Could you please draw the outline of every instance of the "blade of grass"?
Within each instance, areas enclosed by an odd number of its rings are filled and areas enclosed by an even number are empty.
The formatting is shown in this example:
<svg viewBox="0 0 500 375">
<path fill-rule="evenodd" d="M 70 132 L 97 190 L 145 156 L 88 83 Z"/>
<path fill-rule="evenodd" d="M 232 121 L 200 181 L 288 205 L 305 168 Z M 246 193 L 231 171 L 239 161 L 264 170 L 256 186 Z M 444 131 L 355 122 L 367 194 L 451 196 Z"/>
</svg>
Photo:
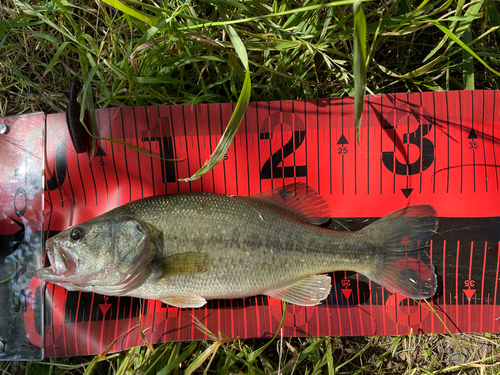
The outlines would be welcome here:
<svg viewBox="0 0 500 375">
<path fill-rule="evenodd" d="M 424 63 L 430 59 L 439 51 L 448 40 L 448 37 L 445 36 L 435 47 L 423 60 Z M 459 16 L 461 14 L 463 6 L 464 6 L 465 0 L 459 0 L 457 4 L 457 8 L 455 14 L 455 16 Z M 450 26 L 450 29 L 453 30 L 455 29 L 457 22 L 458 21 L 453 21 Z"/>
<path fill-rule="evenodd" d="M 188 375 L 192 374 L 195 371 L 205 362 L 207 358 L 215 353 L 221 345 L 231 342 L 235 341 L 237 339 L 228 338 L 230 339 L 217 340 L 211 345 L 192 362 L 187 368 L 184 373 Z"/>
<path fill-rule="evenodd" d="M 462 50 L 463 70 L 463 75 L 464 85 L 466 90 L 474 90 L 474 61 L 473 56 L 464 50 Z M 467 44 L 471 43 L 472 39 L 472 35 L 469 27 L 464 33 L 462 37 L 464 43 Z"/>
<path fill-rule="evenodd" d="M 487 12 L 488 19 L 492 25 L 500 25 L 500 14 L 494 1 L 488 1 L 486 2 L 487 8 L 486 6 L 485 12 Z M 499 36 L 500 35 L 500 31 L 498 31 Z"/>
<path fill-rule="evenodd" d="M 437 27 L 446 35 L 456 43 L 464 50 L 466 51 L 482 64 L 489 70 L 495 74 L 499 76 L 500 76 L 500 72 L 496 70 L 491 67 L 482 59 L 469 47 L 466 45 L 459 39 L 449 30 L 438 22 L 436 21 L 432 21 L 435 25 Z"/>
<path fill-rule="evenodd" d="M 117 342 L 128 334 L 135 329 L 139 327 L 139 324 L 135 325 L 135 326 L 124 332 L 115 338 L 107 347 L 103 352 L 93 358 L 93 359 L 85 370 L 84 375 L 88 375 L 93 374 L 94 368 L 98 362 L 99 362 L 106 359 L 107 353 L 112 349 L 116 342 Z"/>
<path fill-rule="evenodd" d="M 52 72 L 53 67 L 59 62 L 59 58 L 62 53 L 65 49 L 70 43 L 71 42 L 65 42 L 61 44 L 54 55 L 42 76 L 42 80 L 51 70 Z"/>
<path fill-rule="evenodd" d="M 87 74 L 87 66 L 85 58 L 81 58 L 83 74 L 83 82 L 81 106 L 80 116 L 79 120 L 82 125 L 91 136 L 95 136 L 97 133 L 97 129 L 95 116 L 95 112 L 92 95 L 90 87 L 90 83 L 91 83 L 98 70 L 98 65 L 94 65 Z M 91 132 L 87 127 L 84 121 L 86 111 L 90 115 Z M 91 148 L 90 152 L 90 156 L 93 157 L 96 151 L 96 142 L 94 141 Z"/>
<path fill-rule="evenodd" d="M 243 18 L 216 22 L 206 21 L 204 23 L 200 24 L 193 25 L 185 28 L 181 28 L 180 30 L 189 30 L 199 28 L 214 26 L 224 26 L 257 21 L 263 19 L 268 19 L 288 15 L 292 15 L 303 12 L 307 12 L 312 11 L 318 9 L 323 9 L 331 7 L 335 7 L 345 5 L 350 5 L 356 2 L 367 2 L 371 0 L 342 0 L 340 1 L 332 2 L 324 4 L 306 5 L 296 8 L 285 11 L 278 12 L 265 15 L 261 15 L 253 17 Z"/>
<path fill-rule="evenodd" d="M 347 364 L 351 362 L 355 359 L 360 356 L 367 350 L 371 347 L 373 341 L 373 337 L 367 344 L 352 357 L 348 360 L 343 363 L 336 366 L 334 373 L 336 373 L 343 367 L 347 365 Z"/>
<path fill-rule="evenodd" d="M 272 339 L 262 347 L 248 354 L 247 358 L 250 363 L 254 362 L 262 353 L 276 338 L 281 331 L 281 329 L 283 326 L 285 321 L 286 315 L 286 310 L 287 306 L 286 302 L 282 302 L 283 304 L 283 310 L 281 322 Z"/>
<path fill-rule="evenodd" d="M 175 369 L 191 355 L 194 351 L 198 345 L 198 342 L 193 342 L 185 348 L 176 358 L 172 358 L 172 360 L 168 362 L 167 366 L 166 366 L 156 375 L 166 375 L 170 373 Z M 183 345 L 179 343 L 178 343 L 178 345 Z"/>
<path fill-rule="evenodd" d="M 419 76 L 429 71 L 430 70 L 445 56 L 446 52 L 445 52 L 430 62 L 408 73 L 401 75 L 398 74 L 379 64 L 376 65 L 385 73 L 393 77 L 400 78 L 414 78 Z"/>
<path fill-rule="evenodd" d="M 362 8 L 360 2 L 355 2 L 353 6 L 354 14 L 354 50 L 353 63 L 354 85 L 354 92 L 355 96 L 354 101 L 356 137 L 357 142 L 359 142 L 360 136 L 361 118 L 362 118 L 364 103 L 364 98 L 366 90 L 366 77 L 367 73 L 366 68 L 366 19 Z"/>
<path fill-rule="evenodd" d="M 182 181 L 192 181 L 198 179 L 205 173 L 214 168 L 224 157 L 232 142 L 246 111 L 250 99 L 251 89 L 250 71 L 248 61 L 248 56 L 244 45 L 240 38 L 231 26 L 227 26 L 226 29 L 236 51 L 246 70 L 243 86 L 237 103 L 235 109 L 219 142 L 215 150 L 202 167 L 189 178 L 179 179 Z"/>
<path fill-rule="evenodd" d="M 159 21 L 159 17 L 153 17 L 142 12 L 140 12 L 133 8 L 117 0 L 102 0 L 103 2 L 108 4 L 118 9 L 124 13 L 129 15 L 141 21 L 146 23 L 150 26 L 156 25 Z"/>
</svg>

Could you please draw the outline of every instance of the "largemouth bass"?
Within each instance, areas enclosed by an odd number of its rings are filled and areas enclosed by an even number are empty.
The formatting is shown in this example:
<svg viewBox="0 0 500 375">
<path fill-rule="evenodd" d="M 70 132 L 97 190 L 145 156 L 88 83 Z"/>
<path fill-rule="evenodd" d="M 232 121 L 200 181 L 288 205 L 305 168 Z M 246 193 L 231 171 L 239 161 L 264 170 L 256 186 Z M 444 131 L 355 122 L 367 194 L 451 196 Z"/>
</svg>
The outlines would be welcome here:
<svg viewBox="0 0 500 375">
<path fill-rule="evenodd" d="M 438 283 L 428 254 L 425 249 L 438 224 L 434 209 L 428 205 L 411 206 L 388 215 L 357 232 L 336 232 L 317 226 L 330 219 L 329 206 L 312 188 L 302 183 L 296 183 L 253 196 L 234 196 L 210 193 L 186 193 L 146 198 L 126 204 L 76 226 L 71 227 L 49 239 L 46 244 L 47 255 L 51 265 L 36 271 L 37 277 L 72 290 L 94 292 L 107 295 L 129 296 L 160 300 L 170 305 L 183 308 L 201 307 L 210 299 L 240 298 L 262 294 L 295 304 L 308 306 L 321 303 L 330 293 L 331 279 L 326 273 L 342 270 L 356 271 L 391 290 L 416 299 L 424 299 L 434 295 Z"/>
</svg>

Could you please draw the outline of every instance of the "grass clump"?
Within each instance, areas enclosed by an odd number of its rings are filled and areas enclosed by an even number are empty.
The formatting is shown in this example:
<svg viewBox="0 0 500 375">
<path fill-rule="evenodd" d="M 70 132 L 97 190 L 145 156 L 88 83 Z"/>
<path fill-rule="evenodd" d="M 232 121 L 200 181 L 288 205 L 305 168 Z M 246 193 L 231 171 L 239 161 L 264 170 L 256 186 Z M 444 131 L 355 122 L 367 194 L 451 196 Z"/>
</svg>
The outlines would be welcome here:
<svg viewBox="0 0 500 375">
<path fill-rule="evenodd" d="M 91 92 L 83 104 L 94 107 L 237 102 L 245 79 L 246 61 L 250 71 L 252 86 L 249 100 L 256 101 L 334 97 L 354 94 L 356 77 L 353 70 L 355 50 L 353 0 L 327 3 L 319 1 L 292 2 L 226 1 L 201 2 L 179 1 L 82 1 L 77 4 L 56 0 L 52 2 L 8 0 L 2 6 L 0 30 L 0 47 L 2 102 L 1 116 L 41 109 L 48 113 L 61 112 L 66 108 L 70 81 L 75 78 L 84 79 L 84 92 Z M 366 91 L 371 94 L 472 88 L 481 89 L 498 89 L 500 68 L 498 59 L 499 13 L 495 2 L 429 2 L 389 1 L 382 5 L 377 2 L 356 3 L 360 14 L 365 16 L 366 24 L 357 34 L 365 44 L 359 69 L 366 68 Z"/>
<path fill-rule="evenodd" d="M 145 346 L 133 348 L 127 351 L 90 358 L 86 357 L 48 359 L 42 362 L 21 363 L 17 362 L 4 362 L 0 368 L 4 373 L 13 374 L 138 374 L 142 375 L 161 374 L 298 374 L 436 374 L 444 373 L 483 374 L 498 374 L 500 357 L 499 336 L 495 334 L 486 335 L 460 334 L 454 338 L 459 341 L 459 347 L 448 335 L 390 336 L 371 337 L 283 338 L 272 341 L 261 339 L 250 340 L 229 339 L 225 340 L 190 342 L 175 342 L 159 344 L 151 351 Z"/>
</svg>

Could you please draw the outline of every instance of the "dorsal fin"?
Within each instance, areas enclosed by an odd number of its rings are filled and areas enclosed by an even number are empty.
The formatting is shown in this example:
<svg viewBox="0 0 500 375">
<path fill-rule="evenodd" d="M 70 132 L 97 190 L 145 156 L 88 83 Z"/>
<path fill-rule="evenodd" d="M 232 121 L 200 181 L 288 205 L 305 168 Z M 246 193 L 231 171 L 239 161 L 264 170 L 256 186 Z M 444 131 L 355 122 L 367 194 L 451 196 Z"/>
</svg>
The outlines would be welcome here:
<svg viewBox="0 0 500 375">
<path fill-rule="evenodd" d="M 265 200 L 273 203 L 285 209 L 292 211 L 312 224 L 319 225 L 327 222 L 330 218 L 329 208 L 327 203 L 313 188 L 302 182 L 298 182 L 251 196 L 253 197 Z"/>
</svg>

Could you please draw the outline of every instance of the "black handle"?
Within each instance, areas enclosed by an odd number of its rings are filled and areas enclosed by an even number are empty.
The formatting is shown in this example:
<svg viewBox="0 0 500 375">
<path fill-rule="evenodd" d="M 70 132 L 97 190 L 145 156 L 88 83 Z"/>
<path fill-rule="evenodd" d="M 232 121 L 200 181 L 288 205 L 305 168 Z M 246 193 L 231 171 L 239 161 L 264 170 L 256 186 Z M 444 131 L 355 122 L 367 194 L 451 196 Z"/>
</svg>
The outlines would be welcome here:
<svg viewBox="0 0 500 375">
<path fill-rule="evenodd" d="M 69 103 L 67 107 L 66 118 L 68 129 L 74 148 L 77 153 L 82 153 L 86 152 L 88 148 L 89 138 L 89 134 L 79 120 L 80 112 L 81 108 L 77 100 L 78 95 L 81 89 L 81 84 L 79 80 L 75 80 L 71 82 L 70 90 Z"/>
</svg>

